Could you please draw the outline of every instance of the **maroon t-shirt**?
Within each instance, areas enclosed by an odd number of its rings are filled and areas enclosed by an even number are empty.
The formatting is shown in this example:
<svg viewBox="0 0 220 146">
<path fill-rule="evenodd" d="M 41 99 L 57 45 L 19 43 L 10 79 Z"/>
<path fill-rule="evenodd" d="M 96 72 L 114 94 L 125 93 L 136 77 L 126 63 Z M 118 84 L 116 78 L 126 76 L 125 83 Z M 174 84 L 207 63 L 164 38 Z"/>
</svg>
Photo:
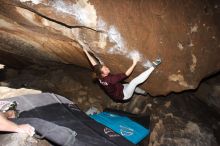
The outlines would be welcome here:
<svg viewBox="0 0 220 146">
<path fill-rule="evenodd" d="M 123 92 L 123 88 L 124 88 L 121 82 L 122 81 L 126 78 L 128 77 L 124 74 L 126 73 L 121 73 L 119 74 L 114 74 L 116 75 L 110 74 L 107 76 L 103 78 L 100 78 L 99 81 L 102 86 L 107 93 L 110 97 L 116 100 L 123 100 L 124 96 Z"/>
</svg>

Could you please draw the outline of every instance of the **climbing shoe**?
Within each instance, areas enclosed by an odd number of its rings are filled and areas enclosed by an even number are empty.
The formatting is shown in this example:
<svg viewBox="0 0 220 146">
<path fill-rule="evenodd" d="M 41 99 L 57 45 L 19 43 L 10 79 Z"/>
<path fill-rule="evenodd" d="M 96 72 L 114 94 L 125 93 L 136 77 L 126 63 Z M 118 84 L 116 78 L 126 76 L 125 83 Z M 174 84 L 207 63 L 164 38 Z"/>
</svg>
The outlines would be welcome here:
<svg viewBox="0 0 220 146">
<path fill-rule="evenodd" d="M 158 57 L 155 61 L 152 62 L 152 65 L 155 67 L 159 65 L 160 63 L 161 65 L 161 58 Z"/>
</svg>

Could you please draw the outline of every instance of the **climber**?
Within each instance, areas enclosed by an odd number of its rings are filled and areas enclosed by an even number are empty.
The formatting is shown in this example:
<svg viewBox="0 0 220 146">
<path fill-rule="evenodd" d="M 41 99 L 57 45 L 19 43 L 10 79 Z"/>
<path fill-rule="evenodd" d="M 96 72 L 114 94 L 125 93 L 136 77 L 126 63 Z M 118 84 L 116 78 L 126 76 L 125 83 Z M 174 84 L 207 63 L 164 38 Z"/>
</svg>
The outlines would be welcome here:
<svg viewBox="0 0 220 146">
<path fill-rule="evenodd" d="M 133 63 L 128 70 L 124 73 L 115 74 L 111 74 L 109 68 L 106 66 L 102 64 L 96 62 L 94 56 L 93 58 L 87 50 L 88 49 L 83 48 L 84 51 L 87 57 L 92 65 L 98 79 L 105 92 L 115 101 L 119 102 L 126 101 L 130 99 L 134 93 L 145 95 L 147 95 L 146 91 L 145 91 L 138 87 L 137 86 L 145 81 L 149 76 L 155 68 L 157 66 L 161 63 L 161 59 L 159 58 L 152 62 L 152 66 L 147 70 L 142 73 L 127 84 L 122 84 L 121 82 L 125 80 L 131 74 L 134 69 L 136 65 L 139 60 L 135 58 L 133 58 Z"/>
<path fill-rule="evenodd" d="M 35 132 L 35 129 L 31 126 L 28 124 L 21 124 L 19 125 L 11 121 L 10 119 L 16 118 L 17 114 L 16 111 L 17 113 L 17 111 L 13 109 L 9 109 L 5 111 L 1 109 L 3 108 L 1 106 L 0 111 L 0 131 L 8 132 L 25 133 L 29 135 L 29 136 L 33 136 Z"/>
</svg>

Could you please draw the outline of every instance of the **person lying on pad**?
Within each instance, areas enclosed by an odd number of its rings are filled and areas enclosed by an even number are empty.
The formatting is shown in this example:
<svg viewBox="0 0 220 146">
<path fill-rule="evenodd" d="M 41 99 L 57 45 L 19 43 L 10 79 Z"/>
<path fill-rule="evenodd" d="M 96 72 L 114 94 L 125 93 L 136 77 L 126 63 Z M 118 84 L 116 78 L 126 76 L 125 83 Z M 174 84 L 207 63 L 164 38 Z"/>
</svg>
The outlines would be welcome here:
<svg viewBox="0 0 220 146">
<path fill-rule="evenodd" d="M 4 101 L 0 101 L 0 131 L 5 132 L 12 132 L 21 133 L 25 133 L 31 136 L 33 136 L 35 134 L 35 130 L 31 125 L 27 124 L 21 124 L 19 125 L 9 120 L 15 118 L 16 118 L 16 106 L 15 102 Z"/>
<path fill-rule="evenodd" d="M 146 91 L 143 90 L 138 87 L 137 86 L 145 81 L 157 66 L 161 63 L 161 59 L 159 58 L 152 62 L 152 66 L 148 69 L 135 78 L 129 83 L 125 84 L 122 84 L 122 80 L 123 81 L 128 77 L 130 76 L 134 69 L 136 65 L 139 60 L 137 58 L 133 58 L 133 63 L 128 70 L 124 73 L 115 74 L 111 74 L 110 70 L 107 66 L 96 62 L 95 58 L 92 56 L 90 54 L 87 50 L 88 49 L 83 48 L 83 50 L 85 53 L 88 59 L 92 65 L 100 84 L 103 88 L 106 93 L 115 101 L 120 102 L 125 101 L 130 99 L 134 93 L 142 94 L 143 95 L 147 95 Z"/>
</svg>

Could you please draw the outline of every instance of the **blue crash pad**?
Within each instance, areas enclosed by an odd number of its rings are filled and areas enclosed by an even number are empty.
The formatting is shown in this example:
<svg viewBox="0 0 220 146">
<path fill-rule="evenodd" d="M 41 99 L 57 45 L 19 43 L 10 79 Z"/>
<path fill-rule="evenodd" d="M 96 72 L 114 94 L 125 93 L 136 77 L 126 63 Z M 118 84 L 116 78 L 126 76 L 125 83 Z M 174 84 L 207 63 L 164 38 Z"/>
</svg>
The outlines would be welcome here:
<svg viewBox="0 0 220 146">
<path fill-rule="evenodd" d="M 121 135 L 131 142 L 135 144 L 139 143 L 139 142 L 147 136 L 149 135 L 150 131 L 150 130 L 137 123 L 133 121 L 129 118 L 124 116 L 119 116 L 119 115 L 107 112 L 102 112 L 98 114 L 94 114 L 90 116 L 92 118 L 98 122 L 110 128 L 117 133 Z"/>
</svg>

